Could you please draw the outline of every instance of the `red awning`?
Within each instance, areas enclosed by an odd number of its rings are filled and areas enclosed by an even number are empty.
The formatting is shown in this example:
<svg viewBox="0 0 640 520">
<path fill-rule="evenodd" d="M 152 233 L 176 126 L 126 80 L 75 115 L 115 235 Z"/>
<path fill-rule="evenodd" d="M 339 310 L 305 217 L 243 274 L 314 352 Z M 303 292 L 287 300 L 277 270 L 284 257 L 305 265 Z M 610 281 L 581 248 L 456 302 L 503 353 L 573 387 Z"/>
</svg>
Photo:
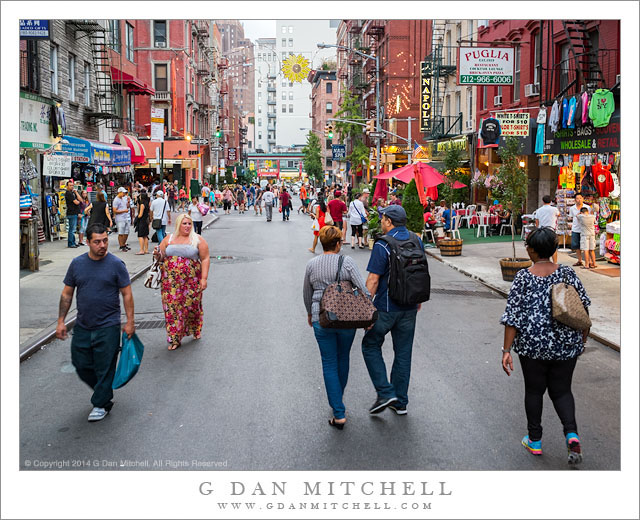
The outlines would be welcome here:
<svg viewBox="0 0 640 520">
<path fill-rule="evenodd" d="M 134 137 L 130 135 L 120 133 L 116 135 L 114 142 L 128 147 L 131 151 L 131 164 L 141 164 L 145 163 L 145 152 L 144 148 L 140 142 Z"/>
<path fill-rule="evenodd" d="M 122 83 L 129 93 L 133 93 L 143 95 L 155 95 L 155 90 L 141 80 L 133 76 L 114 67 L 111 67 L 112 82 L 117 83 Z"/>
</svg>

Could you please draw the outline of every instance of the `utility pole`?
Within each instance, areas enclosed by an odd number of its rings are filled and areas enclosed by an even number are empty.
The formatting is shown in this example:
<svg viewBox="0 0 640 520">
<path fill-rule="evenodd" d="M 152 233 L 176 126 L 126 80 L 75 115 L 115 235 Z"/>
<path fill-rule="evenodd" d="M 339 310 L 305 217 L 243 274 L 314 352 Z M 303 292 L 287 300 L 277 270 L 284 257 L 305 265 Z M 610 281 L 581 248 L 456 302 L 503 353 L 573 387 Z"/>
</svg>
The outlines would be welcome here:
<svg viewBox="0 0 640 520">
<path fill-rule="evenodd" d="M 376 75 L 376 129 L 377 135 L 376 142 L 376 167 L 375 176 L 379 175 L 380 171 L 381 137 L 382 136 L 381 129 L 380 97 L 379 72 L 379 59 L 377 53 L 375 57 Z"/>
<path fill-rule="evenodd" d="M 412 135 L 412 130 L 411 125 L 412 119 L 413 118 L 409 117 L 407 118 L 408 124 L 408 139 L 409 149 L 407 152 L 408 157 L 407 160 L 407 164 L 411 163 L 412 150 L 411 149 Z"/>
</svg>

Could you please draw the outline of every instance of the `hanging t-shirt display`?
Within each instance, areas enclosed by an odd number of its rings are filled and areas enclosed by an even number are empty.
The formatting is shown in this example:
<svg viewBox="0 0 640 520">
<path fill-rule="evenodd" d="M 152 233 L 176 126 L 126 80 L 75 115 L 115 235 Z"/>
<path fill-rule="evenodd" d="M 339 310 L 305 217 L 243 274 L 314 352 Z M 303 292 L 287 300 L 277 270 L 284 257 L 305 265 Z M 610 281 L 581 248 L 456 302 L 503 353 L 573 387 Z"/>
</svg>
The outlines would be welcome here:
<svg viewBox="0 0 640 520">
<path fill-rule="evenodd" d="M 567 128 L 575 128 L 576 101 L 576 98 L 572 96 L 569 100 L 568 105 Z"/>
<path fill-rule="evenodd" d="M 553 104 L 551 110 L 548 122 L 549 127 L 552 133 L 556 133 L 558 129 L 559 119 L 559 105 L 557 99 Z"/>
<path fill-rule="evenodd" d="M 585 91 L 581 96 L 582 112 L 582 125 L 588 124 L 589 120 L 589 102 L 591 97 L 589 93 Z"/>
<path fill-rule="evenodd" d="M 608 197 L 614 189 L 614 182 L 609 167 L 605 167 L 601 164 L 597 164 L 592 167 L 595 187 L 597 192 L 600 197 Z"/>
<path fill-rule="evenodd" d="M 589 108 L 589 116 L 595 127 L 604 127 L 608 125 L 611 116 L 615 110 L 615 106 L 613 94 L 610 90 L 604 89 L 598 89 L 593 94 Z"/>
<path fill-rule="evenodd" d="M 562 128 L 567 128 L 569 115 L 569 100 L 565 97 L 563 97 L 561 105 L 562 107 Z"/>
<path fill-rule="evenodd" d="M 482 124 L 481 131 L 481 137 L 485 145 L 497 144 L 501 133 L 501 129 L 499 121 L 495 118 L 491 117 L 484 120 Z"/>
<path fill-rule="evenodd" d="M 84 177 L 85 182 L 94 182 L 95 171 L 95 167 L 91 165 L 87 165 L 82 168 L 82 173 Z"/>
</svg>

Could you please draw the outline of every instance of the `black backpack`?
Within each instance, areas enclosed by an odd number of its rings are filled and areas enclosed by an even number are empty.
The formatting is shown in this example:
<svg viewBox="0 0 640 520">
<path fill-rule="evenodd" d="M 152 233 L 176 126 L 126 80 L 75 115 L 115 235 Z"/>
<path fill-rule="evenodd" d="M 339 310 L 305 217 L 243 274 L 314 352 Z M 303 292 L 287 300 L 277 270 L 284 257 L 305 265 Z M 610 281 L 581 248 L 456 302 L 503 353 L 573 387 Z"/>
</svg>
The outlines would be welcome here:
<svg viewBox="0 0 640 520">
<path fill-rule="evenodd" d="M 413 305 L 430 300 L 430 286 L 431 282 L 426 255 L 416 234 L 410 232 L 410 239 L 401 241 L 385 234 L 380 239 L 388 244 L 391 250 L 390 257 L 389 295 L 398 305 Z"/>
</svg>

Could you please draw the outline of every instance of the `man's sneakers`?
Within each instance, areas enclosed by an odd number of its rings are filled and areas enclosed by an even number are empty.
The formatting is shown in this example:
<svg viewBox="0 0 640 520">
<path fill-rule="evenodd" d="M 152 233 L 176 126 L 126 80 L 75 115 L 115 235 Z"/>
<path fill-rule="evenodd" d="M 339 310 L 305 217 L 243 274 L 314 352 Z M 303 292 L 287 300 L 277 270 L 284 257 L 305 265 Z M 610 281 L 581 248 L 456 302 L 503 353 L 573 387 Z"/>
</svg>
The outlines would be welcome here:
<svg viewBox="0 0 640 520">
<path fill-rule="evenodd" d="M 103 408 L 94 407 L 88 417 L 88 421 L 90 422 L 94 422 L 99 421 L 105 418 L 109 412 L 107 409 Z"/>
<path fill-rule="evenodd" d="M 575 433 L 568 433 L 566 436 L 566 442 L 568 453 L 568 464 L 574 465 L 582 462 L 583 458 L 579 436 Z"/>
<path fill-rule="evenodd" d="M 388 406 L 393 403 L 397 402 L 397 397 L 393 397 L 391 398 L 379 398 L 373 405 L 369 410 L 369 414 L 376 414 L 381 412 Z"/>
<path fill-rule="evenodd" d="M 398 415 L 406 415 L 407 411 L 406 406 L 402 406 L 397 403 L 388 404 L 388 408 L 392 410 Z"/>
<path fill-rule="evenodd" d="M 542 456 L 542 451 L 541 440 L 535 441 L 531 441 L 527 434 L 521 441 L 523 446 L 532 454 L 538 456 Z"/>
</svg>

